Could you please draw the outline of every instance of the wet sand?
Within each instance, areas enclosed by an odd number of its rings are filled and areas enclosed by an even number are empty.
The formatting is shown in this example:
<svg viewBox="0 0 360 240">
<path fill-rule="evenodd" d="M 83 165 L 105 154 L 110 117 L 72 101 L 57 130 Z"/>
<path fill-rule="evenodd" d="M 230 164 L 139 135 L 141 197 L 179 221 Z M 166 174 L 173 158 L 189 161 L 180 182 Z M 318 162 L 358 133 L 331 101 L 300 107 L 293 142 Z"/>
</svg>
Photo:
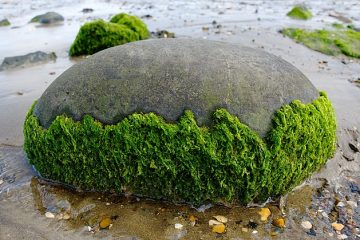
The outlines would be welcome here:
<svg viewBox="0 0 360 240">
<path fill-rule="evenodd" d="M 346 227 L 341 231 L 351 239 L 356 239 L 360 223 L 360 194 L 350 186 L 360 186 L 360 153 L 356 153 L 349 148 L 349 143 L 355 143 L 360 135 L 360 88 L 349 82 L 360 77 L 360 60 L 342 56 L 334 57 L 315 52 L 284 37 L 277 32 L 283 27 L 293 27 L 315 28 L 328 27 L 337 20 L 327 15 L 335 10 L 353 18 L 355 25 L 360 26 L 360 20 L 357 14 L 360 10 L 360 3 L 355 1 L 307 1 L 315 17 L 309 21 L 296 21 L 285 17 L 286 13 L 296 1 L 194 1 L 157 1 L 153 3 L 144 1 L 133 1 L 126 3 L 119 1 L 63 1 L 51 3 L 38 0 L 25 3 L 21 1 L 0 1 L 0 15 L 8 18 L 12 23 L 11 27 L 0 28 L 0 35 L 4 36 L 0 42 L 0 62 L 5 57 L 25 54 L 39 50 L 47 52 L 54 51 L 58 57 L 55 63 L 50 63 L 13 70 L 0 72 L 0 178 L 3 182 L 0 186 L 0 239 L 137 239 L 325 239 L 337 239 L 339 235 L 330 227 L 333 221 L 343 222 Z M 338 121 L 338 148 L 334 157 L 317 173 L 302 186 L 289 194 L 282 214 L 278 201 L 268 204 L 272 214 L 268 222 L 263 223 L 259 220 L 258 207 L 251 208 L 241 207 L 228 208 L 216 206 L 201 213 L 188 206 L 181 206 L 131 197 L 79 193 L 41 183 L 35 178 L 36 174 L 27 163 L 21 147 L 23 143 L 22 126 L 27 110 L 53 80 L 69 67 L 80 59 L 69 59 L 67 51 L 81 24 L 91 19 L 98 18 L 108 19 L 111 15 L 124 11 L 140 16 L 150 14 L 153 18 L 143 18 L 150 30 L 165 29 L 175 33 L 178 38 L 202 38 L 239 43 L 255 48 L 259 48 L 284 58 L 302 71 L 318 89 L 326 91 L 334 106 Z M 65 17 L 65 22 L 61 25 L 46 27 L 26 23 L 34 16 L 48 11 L 57 11 Z M 212 233 L 207 223 L 213 215 L 224 215 L 229 219 L 226 235 Z M 47 219 L 44 215 L 46 211 L 58 211 L 57 216 L 65 211 L 56 206 L 65 200 L 69 206 L 70 220 Z M 104 216 L 117 216 L 111 229 L 92 232 L 88 230 L 88 226 L 96 226 Z M 280 229 L 272 226 L 271 219 L 281 216 L 286 218 L 286 229 Z M 313 222 L 315 234 L 299 226 L 304 219 Z M 338 202 L 354 201 L 358 203 L 357 207 L 335 207 Z M 200 219 L 193 228 L 188 219 L 192 214 Z M 260 225 L 253 229 L 246 226 L 251 219 Z M 84 8 L 93 8 L 94 12 L 85 14 L 80 11 Z M 175 223 L 182 223 L 184 227 L 181 231 L 174 228 Z M 241 228 L 248 228 L 248 232 L 243 232 Z M 354 226 L 348 223 L 351 217 Z M 331 218 L 333 211 L 336 216 Z"/>
</svg>

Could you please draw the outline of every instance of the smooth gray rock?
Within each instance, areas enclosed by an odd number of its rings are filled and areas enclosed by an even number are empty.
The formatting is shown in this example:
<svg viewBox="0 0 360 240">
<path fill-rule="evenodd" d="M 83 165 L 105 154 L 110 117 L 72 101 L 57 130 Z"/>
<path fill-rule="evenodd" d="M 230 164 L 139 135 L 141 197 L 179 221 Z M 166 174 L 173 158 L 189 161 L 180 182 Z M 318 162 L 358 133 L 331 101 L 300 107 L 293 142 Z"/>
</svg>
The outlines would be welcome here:
<svg viewBox="0 0 360 240">
<path fill-rule="evenodd" d="M 29 21 L 32 22 L 38 22 L 44 24 L 51 24 L 55 23 L 62 22 L 64 21 L 64 17 L 58 13 L 54 12 L 47 12 L 47 13 L 40 15 L 36 16 Z"/>
<path fill-rule="evenodd" d="M 182 39 L 151 39 L 153 40 L 140 41 L 106 49 L 71 67 L 56 79 L 43 94 L 34 109 L 34 114 L 39 118 L 41 125 L 47 128 L 57 115 L 65 114 L 79 121 L 87 113 L 106 124 L 114 124 L 128 115 L 135 112 L 140 112 L 144 113 L 153 112 L 162 116 L 169 122 L 174 122 L 182 115 L 185 108 L 193 111 L 199 125 L 211 125 L 211 114 L 218 108 L 225 108 L 257 132 L 263 137 L 270 128 L 273 113 L 283 105 L 297 99 L 307 103 L 318 97 L 319 93 L 306 77 L 292 65 L 278 57 L 263 51 L 234 44 L 204 40 Z"/>
<path fill-rule="evenodd" d="M 34 65 L 51 61 L 55 61 L 57 57 L 56 58 L 56 53 L 52 52 L 48 54 L 44 52 L 40 51 L 35 51 L 37 52 L 30 53 L 25 55 L 9 57 L 5 57 L 1 65 L 0 66 L 0 71 L 12 69 L 22 67 L 29 65 Z"/>
</svg>

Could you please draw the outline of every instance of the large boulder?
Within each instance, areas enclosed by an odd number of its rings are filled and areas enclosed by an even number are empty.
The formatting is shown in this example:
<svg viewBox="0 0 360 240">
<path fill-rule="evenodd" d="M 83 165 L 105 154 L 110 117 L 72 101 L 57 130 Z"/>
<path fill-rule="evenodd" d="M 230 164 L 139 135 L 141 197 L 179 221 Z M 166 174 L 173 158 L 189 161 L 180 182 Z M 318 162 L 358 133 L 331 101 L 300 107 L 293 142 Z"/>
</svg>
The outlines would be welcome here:
<svg viewBox="0 0 360 240">
<path fill-rule="evenodd" d="M 85 114 L 89 114 L 104 123 L 113 124 L 135 112 L 147 113 L 153 112 L 172 122 L 176 121 L 186 109 L 193 111 L 199 125 L 208 125 L 211 121 L 211 114 L 218 108 L 225 108 L 262 136 L 266 134 L 270 127 L 273 113 L 282 106 L 296 99 L 300 100 L 304 103 L 308 103 L 317 98 L 320 94 L 307 78 L 295 67 L 278 57 L 263 51 L 228 43 L 200 40 L 174 39 L 140 41 L 108 49 L 98 53 L 86 60 L 73 66 L 58 77 L 44 93 L 35 108 L 34 112 L 44 127 L 49 127 L 55 117 L 64 113 L 79 121 Z"/>
<path fill-rule="evenodd" d="M 24 148 L 30 161 L 43 177 L 72 185 L 81 189 L 132 193 L 153 198 L 197 204 L 206 202 L 247 203 L 251 201 L 263 201 L 270 197 L 277 197 L 293 188 L 324 164 L 335 153 L 336 127 L 335 115 L 330 102 L 324 93 L 320 94 L 303 74 L 286 61 L 265 52 L 233 44 L 200 40 L 163 39 L 136 42 L 104 50 L 70 68 L 54 81 L 30 110 L 24 124 Z"/>
</svg>

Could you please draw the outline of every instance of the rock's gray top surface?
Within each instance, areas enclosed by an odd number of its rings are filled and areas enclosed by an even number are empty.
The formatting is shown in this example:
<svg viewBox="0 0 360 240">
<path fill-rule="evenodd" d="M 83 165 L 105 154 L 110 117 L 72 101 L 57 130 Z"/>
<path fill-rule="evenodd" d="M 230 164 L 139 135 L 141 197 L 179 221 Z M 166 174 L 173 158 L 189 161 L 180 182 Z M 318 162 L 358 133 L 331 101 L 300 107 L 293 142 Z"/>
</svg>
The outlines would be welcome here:
<svg viewBox="0 0 360 240">
<path fill-rule="evenodd" d="M 39 119 L 42 126 L 48 127 L 57 115 L 65 114 L 79 121 L 86 113 L 106 124 L 113 124 L 130 114 L 136 112 L 148 113 L 153 112 L 162 116 L 169 122 L 174 122 L 182 115 L 185 108 L 193 111 L 200 126 L 211 124 L 211 114 L 219 107 L 225 108 L 232 114 L 238 116 L 241 121 L 249 126 L 263 137 L 270 128 L 273 113 L 283 105 L 289 103 L 297 98 L 306 104 L 319 96 L 318 91 L 302 73 L 289 63 L 280 58 L 266 52 L 234 44 L 204 40 L 184 39 L 156 39 L 135 42 L 107 49 L 98 53 L 68 69 L 53 82 L 43 94 L 34 109 L 34 113 Z"/>
</svg>

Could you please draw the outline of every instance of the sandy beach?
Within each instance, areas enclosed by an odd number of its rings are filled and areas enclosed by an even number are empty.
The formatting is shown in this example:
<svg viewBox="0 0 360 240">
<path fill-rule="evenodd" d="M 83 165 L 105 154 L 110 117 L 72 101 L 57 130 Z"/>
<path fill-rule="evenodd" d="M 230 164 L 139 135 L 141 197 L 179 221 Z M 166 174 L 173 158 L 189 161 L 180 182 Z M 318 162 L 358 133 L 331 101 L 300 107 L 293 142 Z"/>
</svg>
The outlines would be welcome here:
<svg viewBox="0 0 360 240">
<path fill-rule="evenodd" d="M 360 153 L 353 150 L 348 144 L 360 144 L 360 87 L 352 82 L 360 78 L 360 59 L 343 56 L 329 56 L 312 50 L 278 33 L 283 27 L 296 27 L 310 29 L 331 28 L 332 23 L 341 22 L 328 14 L 335 11 L 351 19 L 355 26 L 360 27 L 360 2 L 355 0 L 331 1 L 304 1 L 310 8 L 314 17 L 306 22 L 287 18 L 286 14 L 298 1 L 285 0 L 271 1 L 188 1 L 184 0 L 162 1 L 126 1 L 64 0 L 55 2 L 40 0 L 26 1 L 18 0 L 12 1 L 0 0 L 0 18 L 5 17 L 11 21 L 11 26 L 0 27 L 0 62 L 6 57 L 21 55 L 36 51 L 55 52 L 57 59 L 53 62 L 9 70 L 0 71 L 0 239 L 284 239 L 360 239 Z M 261 49 L 285 59 L 305 74 L 317 89 L 327 92 L 335 110 L 338 124 L 338 141 L 336 154 L 322 169 L 284 198 L 265 204 L 272 211 L 271 220 L 282 216 L 286 221 L 286 228 L 273 227 L 272 221 L 260 222 L 258 206 L 239 206 L 231 208 L 216 205 L 202 213 L 188 205 L 177 205 L 129 196 L 118 196 L 93 193 L 78 193 L 62 187 L 49 185 L 35 177 L 36 173 L 28 163 L 22 149 L 23 141 L 23 124 L 27 111 L 57 76 L 84 58 L 69 58 L 68 51 L 81 25 L 88 21 L 99 18 L 107 19 L 119 12 L 127 12 L 141 17 L 151 31 L 166 30 L 172 32 L 179 38 L 197 38 L 230 42 Z M 28 22 L 33 16 L 54 10 L 64 16 L 65 20 L 62 24 L 47 26 Z M 211 232 L 207 222 L 215 215 L 223 215 L 229 219 L 226 234 L 216 234 Z M 69 207 L 70 219 L 50 219 L 45 216 L 45 212 Z M 110 230 L 92 231 L 89 227 L 97 224 L 105 216 L 111 216 L 113 226 Z M 346 227 L 337 233 L 332 226 L 332 222 L 340 222 Z M 313 227 L 305 230 L 301 225 L 305 221 L 311 222 Z M 189 221 L 191 215 L 199 219 L 193 227 Z M 83 8 L 92 8 L 93 12 L 83 13 Z M 176 223 L 183 225 L 181 229 L 173 228 Z"/>
</svg>

